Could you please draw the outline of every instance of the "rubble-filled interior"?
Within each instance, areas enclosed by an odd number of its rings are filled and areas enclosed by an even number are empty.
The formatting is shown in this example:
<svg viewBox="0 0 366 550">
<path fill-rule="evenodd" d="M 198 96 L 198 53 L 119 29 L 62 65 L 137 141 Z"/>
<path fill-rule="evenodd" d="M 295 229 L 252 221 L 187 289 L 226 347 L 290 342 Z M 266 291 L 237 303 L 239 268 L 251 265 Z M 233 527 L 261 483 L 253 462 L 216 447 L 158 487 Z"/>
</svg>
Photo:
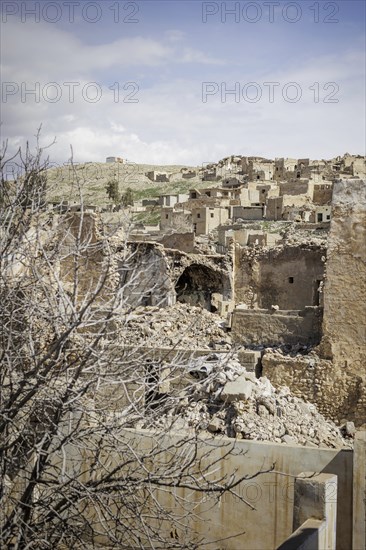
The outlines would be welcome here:
<svg viewBox="0 0 366 550">
<path fill-rule="evenodd" d="M 207 168 L 174 172 L 177 181 L 190 180 L 186 187 L 103 209 L 91 205 L 42 204 L 34 222 L 26 208 L 16 210 L 26 228 L 18 242 L 11 242 L 16 231 L 9 233 L 12 253 L 7 255 L 4 292 L 7 314 L 4 325 L 12 353 L 4 377 L 8 394 L 16 402 L 10 412 L 19 418 L 14 423 L 7 409 L 3 414 L 11 449 L 2 465 L 6 471 L 5 508 L 9 518 L 9 540 L 13 542 L 19 510 L 27 516 L 28 492 L 33 492 L 34 520 L 43 535 L 43 514 L 60 510 L 51 520 L 51 532 L 57 518 L 61 541 L 65 524 L 75 530 L 83 548 L 92 532 L 101 547 L 148 548 L 151 527 L 162 549 L 174 537 L 175 548 L 200 548 L 202 540 L 215 550 L 219 539 L 229 540 L 254 517 L 250 538 L 241 530 L 234 549 L 276 547 L 290 535 L 297 508 L 289 497 L 297 492 L 293 487 L 280 503 L 280 482 L 290 479 L 301 486 L 305 474 L 312 489 L 314 476 L 340 484 L 328 529 L 337 532 L 339 550 L 349 549 L 356 523 L 364 514 L 362 502 L 366 479 L 361 465 L 366 403 L 364 320 L 366 297 L 365 182 L 359 177 L 364 167 L 359 158 L 346 156 L 326 162 L 306 159 L 264 159 L 233 156 Z M 258 510 L 243 497 L 236 507 L 238 471 L 241 493 L 251 482 L 257 491 L 270 483 L 277 500 L 261 498 Z M 155 185 L 169 185 L 170 174 L 150 169 L 144 176 Z M 130 543 L 131 527 L 140 519 L 147 537 Z M 256 521 L 267 520 L 264 537 L 258 537 Z M 214 534 L 206 526 L 213 513 L 218 526 Z M 17 407 L 24 393 L 28 402 L 24 409 Z M 170 528 L 172 514 L 182 530 Z M 63 520 L 72 499 L 72 516 Z"/>
<path fill-rule="evenodd" d="M 346 447 L 351 448 L 355 429 L 352 422 L 346 422 L 341 429 L 318 413 L 316 406 L 294 396 L 286 385 L 275 389 L 267 377 L 257 378 L 255 374 L 246 370 L 235 355 L 221 356 L 213 354 L 194 360 L 190 366 L 190 374 L 199 378 L 201 383 L 181 391 L 179 397 L 168 411 L 156 420 L 156 426 L 161 427 L 168 426 L 175 430 L 204 431 L 219 435 L 244 439 L 310 446 Z M 139 425 L 143 427 L 148 427 L 141 421 Z"/>
<path fill-rule="evenodd" d="M 244 396 L 230 404 L 215 394 L 226 391 L 206 392 L 204 402 L 197 395 L 190 397 L 186 412 L 200 410 L 201 415 L 195 424 L 211 426 L 212 417 L 218 431 L 234 437 L 262 438 L 287 443 L 335 445 L 349 445 L 352 429 L 344 441 L 334 425 L 326 436 L 317 438 L 309 423 L 299 424 L 301 430 L 285 429 L 285 418 L 310 407 L 312 422 L 320 418 L 314 407 L 327 417 L 323 422 L 347 420 L 361 426 L 365 421 L 365 381 L 362 366 L 365 356 L 365 348 L 359 328 L 362 324 L 365 264 L 364 241 L 365 221 L 364 177 L 366 173 L 364 158 L 346 156 L 326 161 L 232 156 L 200 169 L 182 169 L 180 174 L 151 170 L 141 177 L 141 185 L 157 182 L 167 185 L 176 178 L 186 181 L 188 192 L 166 192 L 154 198 L 137 201 L 127 209 L 129 217 L 136 212 L 157 212 L 161 219 L 159 225 L 125 223 L 123 233 L 116 233 L 108 220 L 108 213 L 102 213 L 118 275 L 118 287 L 124 295 L 127 309 L 118 326 L 118 337 L 127 344 L 156 349 L 173 347 L 190 351 L 209 350 L 230 353 L 259 351 L 257 368 L 248 374 L 247 386 L 252 385 L 253 395 L 267 388 L 271 402 L 286 402 L 277 416 L 253 398 Z M 349 296 L 353 304 L 354 315 L 344 314 Z M 184 396 L 177 416 L 184 419 Z M 267 376 L 267 383 L 260 378 L 262 371 Z M 342 304 L 337 301 L 338 291 L 342 296 Z M 224 376 L 224 368 L 214 384 Z M 339 392 L 332 382 L 337 381 Z"/>
</svg>

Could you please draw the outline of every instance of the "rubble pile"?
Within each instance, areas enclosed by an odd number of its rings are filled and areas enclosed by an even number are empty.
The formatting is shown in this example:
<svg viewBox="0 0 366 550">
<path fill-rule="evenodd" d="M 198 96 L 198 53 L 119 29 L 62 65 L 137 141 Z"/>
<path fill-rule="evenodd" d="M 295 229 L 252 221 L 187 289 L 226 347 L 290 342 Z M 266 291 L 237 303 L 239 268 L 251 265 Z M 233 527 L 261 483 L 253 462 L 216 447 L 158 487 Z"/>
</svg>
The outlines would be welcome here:
<svg viewBox="0 0 366 550">
<path fill-rule="evenodd" d="M 124 324 L 121 337 L 129 345 L 141 345 L 149 347 L 167 347 L 176 346 L 189 349 L 217 349 L 229 350 L 231 346 L 231 337 L 224 331 L 225 321 L 218 316 L 200 308 L 177 302 L 174 306 L 163 308 L 153 306 L 139 307 L 129 313 Z"/>
<path fill-rule="evenodd" d="M 207 431 L 216 435 L 222 434 L 234 438 L 302 445 L 314 447 L 351 448 L 353 432 L 351 425 L 342 431 L 331 421 L 326 420 L 317 410 L 315 406 L 293 396 L 286 386 L 276 390 L 265 376 L 257 379 L 254 373 L 248 372 L 240 364 L 236 356 L 224 360 L 215 355 L 216 361 L 209 357 L 197 359 L 190 373 L 201 378 L 200 383 L 182 391 L 176 405 L 157 420 L 159 426 L 170 424 L 179 429 L 194 429 L 200 431 Z"/>
<path fill-rule="evenodd" d="M 327 242 L 329 230 L 327 228 L 319 229 L 304 229 L 298 224 L 294 223 L 289 226 L 285 228 L 287 229 L 283 232 L 283 241 L 282 245 L 287 246 L 296 246 L 303 245 L 321 247 L 325 248 L 327 246 Z"/>
<path fill-rule="evenodd" d="M 216 254 L 216 244 L 217 238 L 215 239 L 210 236 L 212 235 L 196 235 L 195 238 L 195 253 L 203 254 L 208 255 Z"/>
</svg>

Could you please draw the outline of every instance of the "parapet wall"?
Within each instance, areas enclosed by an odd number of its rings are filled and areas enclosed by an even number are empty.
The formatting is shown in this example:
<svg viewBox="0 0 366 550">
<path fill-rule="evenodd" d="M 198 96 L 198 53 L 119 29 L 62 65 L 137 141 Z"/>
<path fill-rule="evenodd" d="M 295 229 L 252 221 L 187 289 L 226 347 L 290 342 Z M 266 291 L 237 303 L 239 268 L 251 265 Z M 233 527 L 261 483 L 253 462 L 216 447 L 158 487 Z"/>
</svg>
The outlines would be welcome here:
<svg viewBox="0 0 366 550">
<path fill-rule="evenodd" d="M 337 505 L 337 550 L 348 550 L 352 548 L 352 537 L 353 517 L 360 522 L 359 509 L 352 509 L 353 477 L 353 451 L 347 450 L 316 448 L 240 440 L 235 442 L 235 449 L 231 457 L 223 458 L 233 441 L 224 437 L 202 439 L 197 448 L 198 456 L 203 456 L 211 462 L 220 458 L 220 470 L 210 472 L 214 477 L 229 476 L 247 476 L 246 480 L 242 481 L 231 494 L 225 494 L 217 504 L 215 498 L 208 495 L 203 502 L 198 503 L 199 495 L 185 489 L 169 489 L 163 488 L 154 493 L 156 500 L 167 510 L 172 510 L 174 515 L 183 512 L 180 507 L 195 503 L 194 513 L 190 518 L 185 516 L 181 531 L 176 528 L 175 543 L 180 543 L 183 548 L 193 541 L 195 535 L 203 539 L 206 550 L 252 550 L 275 549 L 293 532 L 294 492 L 296 477 L 303 472 L 312 473 L 329 473 L 338 476 L 338 491 L 336 486 L 328 492 L 327 499 Z M 156 445 L 156 434 L 147 430 L 127 430 L 126 438 L 131 437 L 134 446 L 147 449 L 152 445 Z M 160 460 L 164 460 L 164 449 L 170 449 L 166 451 L 166 455 L 171 461 L 171 445 L 181 439 L 178 434 L 167 434 L 158 441 L 162 454 Z M 161 529 L 172 529 L 171 524 L 162 524 Z M 118 457 L 110 456 L 111 466 Z M 236 495 L 240 495 L 248 504 L 243 503 Z M 267 473 L 256 476 L 261 470 Z"/>
</svg>

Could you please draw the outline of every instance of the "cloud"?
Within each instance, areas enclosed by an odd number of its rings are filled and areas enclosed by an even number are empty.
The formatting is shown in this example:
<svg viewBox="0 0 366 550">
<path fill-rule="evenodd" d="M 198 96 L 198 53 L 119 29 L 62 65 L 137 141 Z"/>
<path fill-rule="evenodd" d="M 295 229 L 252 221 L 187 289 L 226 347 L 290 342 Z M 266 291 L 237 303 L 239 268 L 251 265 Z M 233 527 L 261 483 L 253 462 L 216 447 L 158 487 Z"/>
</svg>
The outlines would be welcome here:
<svg viewBox="0 0 366 550">
<path fill-rule="evenodd" d="M 56 28 L 52 29 L 48 25 L 32 23 L 25 24 L 10 22 L 3 25 L 3 42 L 2 65 L 3 78 L 17 80 L 46 79 L 59 81 L 63 78 L 81 78 L 89 76 L 96 72 L 113 67 L 116 69 L 125 67 L 140 66 L 154 67 L 170 61 L 174 53 L 173 49 L 156 40 L 138 36 L 130 38 L 124 38 L 103 44 L 91 45 L 83 42 L 72 34 Z"/>
<path fill-rule="evenodd" d="M 182 50 L 178 56 L 178 60 L 184 63 L 196 63 L 214 65 L 224 65 L 226 61 L 216 58 L 217 57 L 212 57 L 198 50 L 191 48 L 187 47 Z"/>
<path fill-rule="evenodd" d="M 360 69 L 363 58 L 361 48 L 349 45 L 340 53 L 313 55 L 310 50 L 305 60 L 283 61 L 269 66 L 259 63 L 249 78 L 262 86 L 262 98 L 256 103 L 243 100 L 242 87 L 248 81 L 241 67 L 219 58 L 212 48 L 198 49 L 189 33 L 169 27 L 165 32 L 144 35 L 125 37 L 100 43 L 82 38 L 55 26 L 29 23 L 25 25 L 9 21 L 5 26 L 2 74 L 4 81 L 25 82 L 29 88 L 37 81 L 40 86 L 39 102 L 35 102 L 32 95 L 21 96 L 20 89 L 2 104 L 3 133 L 9 135 L 11 146 L 17 146 L 27 137 L 33 136 L 39 124 L 43 122 L 43 137 L 45 144 L 57 136 L 57 142 L 50 153 L 54 161 L 62 163 L 69 158 L 72 143 L 77 161 L 104 161 L 106 156 L 118 155 L 140 163 L 185 163 L 195 165 L 216 160 L 230 154 L 257 154 L 265 156 L 330 157 L 345 151 L 362 153 L 364 141 L 363 107 L 365 91 Z M 299 104 L 285 101 L 282 94 L 283 84 L 296 81 L 301 86 L 302 96 Z M 210 72 L 221 77 L 217 79 L 218 92 L 204 103 L 201 96 L 202 80 L 216 79 Z M 338 104 L 324 103 L 325 91 L 322 87 L 328 82 L 339 83 Z M 223 81 L 230 90 L 237 81 L 241 87 L 238 103 L 232 95 L 222 98 L 219 87 Z M 54 81 L 61 87 L 61 98 L 53 103 L 46 94 L 47 83 Z M 92 80 L 100 86 L 100 97 L 94 103 L 85 91 Z M 263 82 L 280 82 L 273 104 L 268 99 L 268 88 L 263 87 Z M 128 102 L 132 88 L 123 89 L 127 80 L 137 82 L 135 97 L 137 103 Z M 76 81 L 74 102 L 70 100 L 67 81 Z M 319 81 L 320 102 L 314 102 L 314 91 L 308 88 Z M 114 81 L 120 82 L 119 98 L 116 102 L 116 88 L 111 87 Z"/>
<path fill-rule="evenodd" d="M 127 37 L 100 44 L 91 44 L 83 41 L 71 33 L 43 23 L 37 23 L 31 22 L 24 24 L 12 19 L 3 26 L 2 72 L 4 80 L 32 82 L 44 79 L 48 82 L 52 80 L 59 82 L 63 79 L 92 77 L 101 72 L 112 68 L 115 72 L 133 67 L 147 67 L 154 68 L 173 63 L 195 63 L 210 64 L 223 62 L 190 47 L 182 47 L 178 44 L 171 44 L 180 40 L 184 35 L 178 31 L 170 31 L 167 38 L 159 40 L 142 36 Z"/>
<path fill-rule="evenodd" d="M 164 36 L 165 34 L 166 39 L 172 42 L 178 42 L 182 41 L 185 37 L 186 35 L 183 31 L 176 29 L 171 29 L 173 30 L 169 30 L 165 31 Z"/>
</svg>

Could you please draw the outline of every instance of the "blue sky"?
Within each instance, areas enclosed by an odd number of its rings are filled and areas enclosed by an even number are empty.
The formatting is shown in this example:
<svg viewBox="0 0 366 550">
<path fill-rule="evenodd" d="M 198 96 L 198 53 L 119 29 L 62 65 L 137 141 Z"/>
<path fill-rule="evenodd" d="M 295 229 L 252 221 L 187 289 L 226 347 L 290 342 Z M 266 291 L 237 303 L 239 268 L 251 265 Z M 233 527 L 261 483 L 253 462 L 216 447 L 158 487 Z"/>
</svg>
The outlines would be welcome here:
<svg viewBox="0 0 366 550">
<path fill-rule="evenodd" d="M 173 1 L 91 2 L 73 2 L 2 2 L 1 74 L 3 82 L 1 104 L 2 134 L 14 148 L 32 135 L 42 122 L 44 144 L 56 135 L 57 141 L 51 152 L 54 162 L 67 161 L 72 143 L 76 161 L 103 161 L 107 155 L 118 155 L 138 163 L 199 164 L 216 160 L 230 154 L 324 158 L 346 153 L 365 154 L 365 5 L 363 1 L 228 2 Z M 75 18 L 70 20 L 71 3 Z"/>
</svg>

